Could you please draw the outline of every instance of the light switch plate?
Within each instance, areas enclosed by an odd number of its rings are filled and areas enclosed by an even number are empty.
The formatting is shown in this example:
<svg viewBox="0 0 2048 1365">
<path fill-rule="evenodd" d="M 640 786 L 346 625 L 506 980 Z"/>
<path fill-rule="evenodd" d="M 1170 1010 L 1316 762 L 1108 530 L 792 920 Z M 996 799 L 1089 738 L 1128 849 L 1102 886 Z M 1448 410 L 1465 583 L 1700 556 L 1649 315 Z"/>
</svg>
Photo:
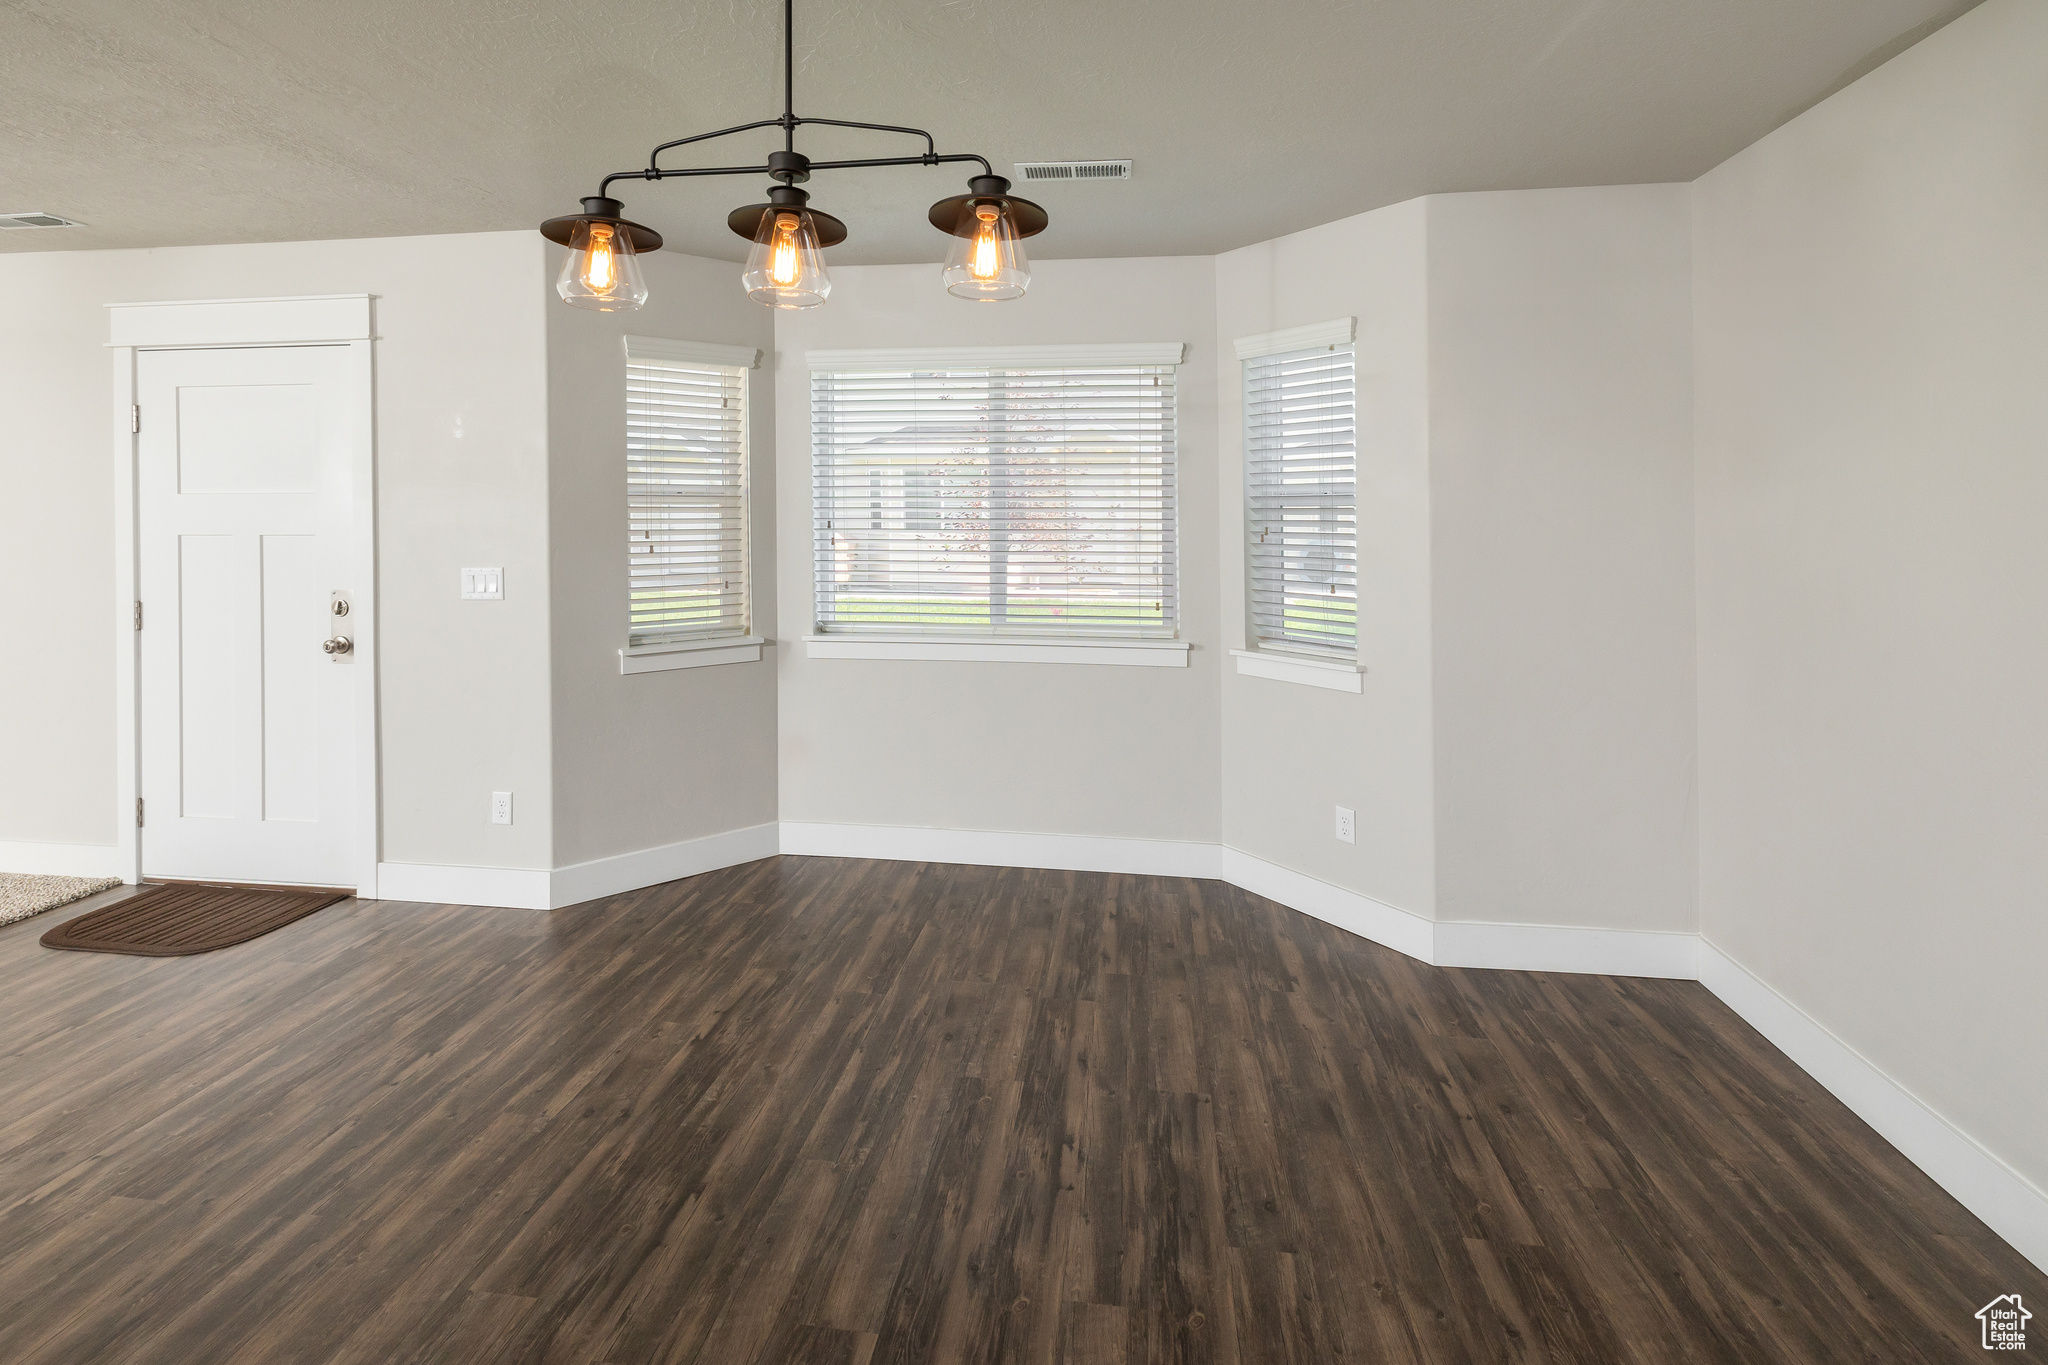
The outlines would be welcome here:
<svg viewBox="0 0 2048 1365">
<path fill-rule="evenodd" d="M 465 568 L 461 569 L 461 597 L 465 600 L 503 600 L 503 568 L 493 567 Z"/>
</svg>

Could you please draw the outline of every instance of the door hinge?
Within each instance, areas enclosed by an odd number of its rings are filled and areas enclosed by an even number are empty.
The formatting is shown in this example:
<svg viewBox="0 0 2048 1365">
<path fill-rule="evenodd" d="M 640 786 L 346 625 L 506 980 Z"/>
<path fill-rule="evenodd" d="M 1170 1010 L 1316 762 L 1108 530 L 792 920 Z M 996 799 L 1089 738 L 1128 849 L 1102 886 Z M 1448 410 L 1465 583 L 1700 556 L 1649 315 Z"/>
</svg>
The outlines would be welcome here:
<svg viewBox="0 0 2048 1365">
<path fill-rule="evenodd" d="M 140 599 L 134 602 L 134 629 L 140 632 L 143 628 L 143 604 Z"/>
<path fill-rule="evenodd" d="M 136 800 L 136 826 L 141 828 L 144 824 L 144 799 L 139 796 Z"/>
<path fill-rule="evenodd" d="M 140 433 L 140 404 L 131 404 L 131 433 Z"/>
</svg>

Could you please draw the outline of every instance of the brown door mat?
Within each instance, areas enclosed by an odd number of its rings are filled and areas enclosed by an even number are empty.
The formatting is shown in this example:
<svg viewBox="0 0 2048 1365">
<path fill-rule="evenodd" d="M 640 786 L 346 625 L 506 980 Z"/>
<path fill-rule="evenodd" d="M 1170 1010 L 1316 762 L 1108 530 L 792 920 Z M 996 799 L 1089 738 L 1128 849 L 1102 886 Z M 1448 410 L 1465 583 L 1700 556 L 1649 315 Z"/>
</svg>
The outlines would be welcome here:
<svg viewBox="0 0 2048 1365">
<path fill-rule="evenodd" d="M 49 948 L 150 956 L 188 955 L 211 951 L 254 939 L 354 894 L 344 889 L 308 890 L 192 883 L 156 884 L 148 890 L 46 931 L 39 942 Z"/>
<path fill-rule="evenodd" d="M 140 884 L 146 887 L 163 886 L 211 887 L 250 891 L 273 891 L 289 893 L 318 894 L 336 893 L 346 896 L 355 895 L 354 889 L 350 887 L 297 884 L 246 883 L 161 876 L 144 873 Z"/>
</svg>

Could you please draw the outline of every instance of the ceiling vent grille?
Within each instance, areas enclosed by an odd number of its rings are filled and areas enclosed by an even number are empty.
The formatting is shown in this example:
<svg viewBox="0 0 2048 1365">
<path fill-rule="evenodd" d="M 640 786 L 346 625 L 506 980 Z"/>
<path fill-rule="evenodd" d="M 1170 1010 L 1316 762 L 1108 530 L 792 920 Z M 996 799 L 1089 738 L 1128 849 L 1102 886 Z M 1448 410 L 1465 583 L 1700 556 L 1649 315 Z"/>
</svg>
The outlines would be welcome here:
<svg viewBox="0 0 2048 1365">
<path fill-rule="evenodd" d="M 1132 175 L 1132 162 L 1128 159 L 1115 160 L 1098 160 L 1015 163 L 1021 179 L 1027 182 L 1066 181 L 1129 180 Z"/>
<path fill-rule="evenodd" d="M 65 227 L 83 225 L 73 220 L 38 211 L 21 212 L 0 214 L 0 229 L 19 229 Z"/>
</svg>

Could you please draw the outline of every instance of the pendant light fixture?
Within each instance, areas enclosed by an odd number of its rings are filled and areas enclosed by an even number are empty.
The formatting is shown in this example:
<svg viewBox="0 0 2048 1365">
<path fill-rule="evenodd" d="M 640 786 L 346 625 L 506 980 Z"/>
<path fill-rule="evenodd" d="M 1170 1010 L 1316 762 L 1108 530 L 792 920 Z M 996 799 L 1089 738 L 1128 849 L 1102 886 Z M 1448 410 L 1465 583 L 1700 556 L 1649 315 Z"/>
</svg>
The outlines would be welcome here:
<svg viewBox="0 0 2048 1365">
<path fill-rule="evenodd" d="M 626 179 L 658 180 L 681 176 L 764 174 L 779 182 L 767 191 L 768 202 L 737 209 L 727 219 L 730 229 L 753 243 L 741 282 L 749 297 L 770 307 L 800 309 L 821 305 L 832 290 L 822 251 L 847 239 L 846 225 L 809 205 L 809 192 L 798 188 L 814 171 L 974 162 L 983 172 L 969 180 L 969 194 L 939 201 L 928 213 L 932 224 L 953 238 L 941 276 L 948 293 L 969 300 L 1000 301 L 1023 296 L 1031 278 L 1022 241 L 1048 226 L 1048 214 L 1036 203 L 1009 195 L 1010 181 L 994 174 L 988 159 L 974 154 L 937 155 L 933 135 L 920 129 L 793 114 L 793 0 L 784 0 L 785 111 L 782 116 L 673 140 L 655 147 L 644 170 L 617 172 L 603 178 L 598 195 L 582 199 L 583 212 L 547 220 L 539 229 L 546 238 L 570 249 L 557 283 L 558 295 L 572 306 L 603 312 L 639 309 L 649 295 L 636 256 L 662 247 L 660 233 L 624 218 L 624 205 L 610 194 L 613 182 Z M 927 143 L 922 155 L 816 162 L 794 149 L 795 130 L 806 123 L 918 136 Z M 661 154 L 676 147 L 767 127 L 782 127 L 786 145 L 760 166 L 689 168 L 660 167 Z"/>
<path fill-rule="evenodd" d="M 935 227 L 954 235 L 942 276 L 949 295 L 980 301 L 1001 301 L 1023 296 L 1031 278 L 1022 239 L 1043 230 L 1048 220 L 1044 210 L 1032 202 L 1006 196 L 1011 182 L 1000 176 L 984 175 L 971 178 L 969 195 L 943 200 L 933 206 L 928 217 Z"/>
<path fill-rule="evenodd" d="M 754 301 L 777 308 L 799 309 L 819 306 L 830 293 L 831 282 L 819 252 L 846 239 L 846 226 L 833 216 L 808 209 L 808 192 L 789 185 L 777 185 L 769 190 L 770 203 L 737 209 L 727 220 L 734 231 L 754 241 L 742 279 L 743 287 Z"/>
<path fill-rule="evenodd" d="M 629 311 L 641 308 L 649 294 L 636 258 L 638 251 L 659 249 L 663 239 L 651 229 L 622 220 L 623 205 L 606 197 L 585 197 L 583 214 L 550 221 L 541 227 L 544 234 L 570 248 L 557 281 L 557 294 L 570 305 L 595 311 Z"/>
</svg>

